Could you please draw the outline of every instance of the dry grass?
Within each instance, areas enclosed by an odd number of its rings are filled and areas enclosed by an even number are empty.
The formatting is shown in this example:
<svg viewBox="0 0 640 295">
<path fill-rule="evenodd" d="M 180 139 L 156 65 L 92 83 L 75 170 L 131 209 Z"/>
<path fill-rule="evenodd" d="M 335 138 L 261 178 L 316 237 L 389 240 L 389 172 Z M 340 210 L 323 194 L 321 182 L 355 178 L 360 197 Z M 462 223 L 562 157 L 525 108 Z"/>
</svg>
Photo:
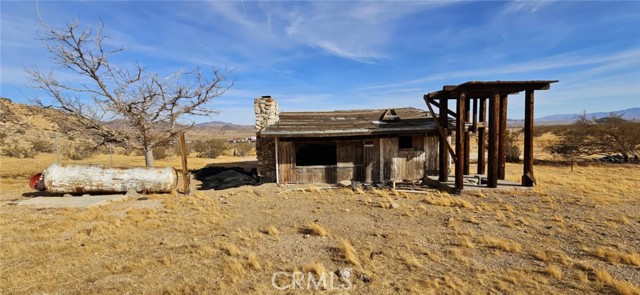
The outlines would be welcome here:
<svg viewBox="0 0 640 295">
<path fill-rule="evenodd" d="M 438 192 L 434 195 L 427 195 L 422 201 L 430 205 L 440 206 L 447 207 L 458 207 L 470 209 L 474 208 L 473 204 L 466 200 L 461 197 L 453 197 L 447 193 Z"/>
<path fill-rule="evenodd" d="M 530 191 L 488 191 L 464 193 L 461 197 L 439 193 L 407 195 L 392 191 L 313 190 L 305 184 L 306 193 L 294 191 L 278 196 L 283 189 L 274 185 L 216 191 L 198 191 L 195 196 L 186 197 L 173 194 L 143 196 L 149 200 L 131 200 L 90 209 L 36 209 L 10 205 L 6 200 L 0 207 L 0 294 L 71 293 L 81 290 L 86 293 L 197 293 L 210 294 L 233 293 L 276 293 L 270 282 L 275 271 L 301 271 L 306 273 L 333 272 L 346 266 L 352 267 L 353 289 L 343 291 L 356 294 L 486 294 L 556 294 L 569 293 L 592 294 L 638 294 L 638 281 L 636 241 L 640 234 L 637 190 L 634 185 L 640 177 L 640 169 L 609 166 L 579 166 L 571 173 L 567 167 L 536 166 L 536 176 L 541 184 Z M 2 158 L 2 194 L 17 198 L 26 191 L 26 178 L 41 169 L 48 164 L 27 160 L 6 162 Z M 508 179 L 517 178 L 522 166 L 507 164 Z M 330 233 L 323 238 L 311 231 L 311 220 Z M 400 210 L 381 209 L 378 203 L 399 202 Z M 282 276 L 275 281 L 281 286 L 291 284 L 291 278 Z M 142 163 L 142 157 L 121 157 L 123 161 Z M 157 202 L 157 207 L 145 208 L 149 202 Z M 206 164 L 193 162 L 192 168 Z M 563 221 L 552 221 L 560 215 Z M 589 189 L 581 188 L 587 181 Z"/>
<path fill-rule="evenodd" d="M 563 273 L 561 269 L 556 265 L 552 265 L 554 264 L 547 266 L 547 268 L 545 270 L 546 273 L 552 277 L 558 280 L 561 280 L 563 277 Z"/>
<path fill-rule="evenodd" d="M 598 257 L 606 260 L 613 263 L 620 263 L 637 266 L 640 266 L 640 254 L 636 253 L 627 253 L 621 252 L 611 248 L 605 247 L 597 247 L 593 252 L 594 255 Z"/>
<path fill-rule="evenodd" d="M 276 236 L 280 233 L 276 227 L 272 225 L 270 225 L 267 229 L 266 231 L 268 235 Z"/>
<path fill-rule="evenodd" d="M 622 281 L 615 278 L 610 275 L 606 270 L 602 269 L 596 269 L 594 272 L 596 281 L 611 285 L 613 287 L 617 294 L 624 295 L 636 295 L 640 294 L 640 288 L 628 282 Z"/>
<path fill-rule="evenodd" d="M 467 237 L 465 236 L 463 236 L 458 238 L 458 244 L 463 247 L 472 249 L 476 247 L 475 246 L 471 240 Z"/>
<path fill-rule="evenodd" d="M 410 267 L 418 268 L 422 268 L 424 266 L 423 265 L 417 258 L 410 254 L 406 253 L 401 253 L 400 256 L 405 264 Z"/>
<path fill-rule="evenodd" d="M 318 236 L 325 237 L 329 235 L 328 231 L 318 224 L 314 222 L 310 224 L 309 223 L 308 229 L 311 233 Z"/>
<path fill-rule="evenodd" d="M 359 265 L 360 263 L 360 259 L 359 261 L 358 255 L 355 249 L 352 245 L 348 240 L 342 240 L 341 243 L 342 248 L 344 257 L 346 261 L 354 265 Z"/>
<path fill-rule="evenodd" d="M 326 272 L 326 270 L 324 266 L 320 263 L 316 262 L 317 263 L 313 263 L 305 265 L 304 265 L 302 269 L 304 273 L 312 273 L 319 276 Z"/>
<path fill-rule="evenodd" d="M 517 253 L 521 251 L 522 247 L 518 242 L 502 239 L 495 237 L 485 236 L 480 238 L 480 243 L 489 247 L 495 248 L 504 251 L 513 253 Z"/>
</svg>

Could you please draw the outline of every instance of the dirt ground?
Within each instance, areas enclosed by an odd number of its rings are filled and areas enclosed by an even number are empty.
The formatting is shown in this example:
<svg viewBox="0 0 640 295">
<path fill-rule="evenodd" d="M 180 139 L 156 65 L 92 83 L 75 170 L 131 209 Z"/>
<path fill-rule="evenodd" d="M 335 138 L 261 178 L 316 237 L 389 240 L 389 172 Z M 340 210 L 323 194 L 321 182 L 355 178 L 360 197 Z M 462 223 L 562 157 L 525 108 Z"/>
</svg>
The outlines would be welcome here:
<svg viewBox="0 0 640 295">
<path fill-rule="evenodd" d="M 0 233 L 0 294 L 64 293 L 155 293 L 178 294 L 188 293 L 289 294 L 308 291 L 365 294 L 466 294 L 470 293 L 509 294 L 640 294 L 640 193 L 637 182 L 640 177 L 638 165 L 578 165 L 573 172 L 566 166 L 538 165 L 535 172 L 540 184 L 533 189 L 469 192 L 456 197 L 433 191 L 425 193 L 408 193 L 385 189 L 362 191 L 347 189 L 322 189 L 324 185 L 279 187 L 273 184 L 216 191 L 198 191 L 193 197 L 174 194 L 142 196 L 96 208 L 82 209 L 37 209 L 13 205 L 28 189 L 17 184 L 31 171 L 5 167 L 9 160 L 3 158 Z M 507 164 L 507 180 L 519 180 L 521 165 Z"/>
</svg>

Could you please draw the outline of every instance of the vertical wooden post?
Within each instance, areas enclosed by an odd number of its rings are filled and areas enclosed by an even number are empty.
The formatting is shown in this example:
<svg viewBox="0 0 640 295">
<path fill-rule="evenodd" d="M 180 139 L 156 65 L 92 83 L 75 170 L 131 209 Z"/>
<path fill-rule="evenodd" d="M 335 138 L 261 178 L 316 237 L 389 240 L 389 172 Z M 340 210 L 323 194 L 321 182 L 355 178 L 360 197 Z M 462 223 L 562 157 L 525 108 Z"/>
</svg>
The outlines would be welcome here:
<svg viewBox="0 0 640 295">
<path fill-rule="evenodd" d="M 457 109 L 456 113 L 457 117 L 456 122 L 456 147 L 455 176 L 455 188 L 457 192 L 461 191 L 463 189 L 463 185 L 464 167 L 466 155 L 465 154 L 465 141 L 466 137 L 465 132 L 465 124 L 467 115 L 466 110 L 466 93 L 460 93 L 457 99 Z"/>
<path fill-rule="evenodd" d="M 477 133 L 478 131 L 478 98 L 473 98 L 473 106 L 472 115 L 473 119 L 472 124 L 472 132 Z"/>
<path fill-rule="evenodd" d="M 488 156 L 488 164 L 487 179 L 488 177 L 487 186 L 493 188 L 497 187 L 498 165 L 498 143 L 499 121 L 499 117 L 500 95 L 497 93 L 490 97 L 489 104 L 489 115 L 488 122 L 489 120 Z"/>
<path fill-rule="evenodd" d="M 448 180 L 449 160 L 449 156 L 448 152 L 447 147 L 446 137 L 449 136 L 449 127 L 447 109 L 448 111 L 448 97 L 444 96 L 440 98 L 439 107 L 439 120 L 441 125 L 444 132 L 444 137 L 441 136 L 439 139 L 439 182 L 445 182 Z"/>
<path fill-rule="evenodd" d="M 499 125 L 498 152 L 498 156 L 499 162 L 498 167 L 498 179 L 505 180 L 506 156 L 506 145 L 507 123 L 507 109 L 508 95 L 502 95 L 500 98 L 500 112 L 499 116 L 500 118 Z"/>
<path fill-rule="evenodd" d="M 278 184 L 280 183 L 279 172 L 279 139 L 277 136 L 275 139 L 275 165 L 276 183 Z"/>
<path fill-rule="evenodd" d="M 383 138 L 378 138 L 379 148 L 379 160 L 378 158 L 379 166 L 379 182 L 384 183 L 385 179 L 384 178 L 384 149 L 383 142 L 384 142 Z"/>
<path fill-rule="evenodd" d="M 470 173 L 470 131 L 466 128 L 466 124 L 470 122 L 471 118 L 470 113 L 470 100 L 472 99 L 467 97 L 465 100 L 464 122 L 463 126 L 464 132 L 464 156 L 463 171 L 464 175 L 469 175 Z"/>
<path fill-rule="evenodd" d="M 182 167 L 183 184 L 184 194 L 190 194 L 190 175 L 188 170 L 187 161 L 187 150 L 185 136 L 184 132 L 180 132 L 179 137 L 179 141 L 181 149 Z"/>
<path fill-rule="evenodd" d="M 524 164 L 522 180 L 522 186 L 532 186 L 535 184 L 535 180 L 533 168 L 533 136 L 534 114 L 534 90 L 526 90 L 525 95 L 525 100 L 524 145 Z"/>
<path fill-rule="evenodd" d="M 479 122 L 484 125 L 478 129 L 478 157 L 477 170 L 477 174 L 484 174 L 486 165 L 485 156 L 486 149 L 485 145 L 486 139 L 486 132 L 487 128 L 486 121 L 486 106 L 487 98 L 480 98 L 479 107 Z"/>
</svg>

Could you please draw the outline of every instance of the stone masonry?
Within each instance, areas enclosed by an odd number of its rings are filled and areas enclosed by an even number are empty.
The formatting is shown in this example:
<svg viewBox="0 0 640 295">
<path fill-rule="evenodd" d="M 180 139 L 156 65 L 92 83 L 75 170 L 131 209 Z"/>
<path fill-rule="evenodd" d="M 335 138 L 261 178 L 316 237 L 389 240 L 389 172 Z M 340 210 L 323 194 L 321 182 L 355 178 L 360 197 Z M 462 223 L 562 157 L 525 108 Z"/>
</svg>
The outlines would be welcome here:
<svg viewBox="0 0 640 295">
<path fill-rule="evenodd" d="M 279 121 L 279 112 L 277 102 L 269 96 L 263 96 L 260 98 L 254 98 L 254 110 L 256 117 L 255 128 L 256 126 L 256 140 L 257 168 L 258 173 L 264 182 L 276 182 L 276 170 L 275 147 L 275 138 L 265 138 L 260 135 L 260 131 L 265 127 Z"/>
</svg>

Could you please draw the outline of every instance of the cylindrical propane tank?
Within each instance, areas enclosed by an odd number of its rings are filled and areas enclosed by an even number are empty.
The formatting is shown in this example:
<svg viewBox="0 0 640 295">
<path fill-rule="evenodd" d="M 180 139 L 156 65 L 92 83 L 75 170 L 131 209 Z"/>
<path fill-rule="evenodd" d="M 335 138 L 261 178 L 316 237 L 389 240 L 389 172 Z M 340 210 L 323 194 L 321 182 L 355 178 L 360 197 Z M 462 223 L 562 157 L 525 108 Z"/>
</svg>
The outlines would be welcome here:
<svg viewBox="0 0 640 295">
<path fill-rule="evenodd" d="M 34 176 L 30 183 L 32 188 L 53 193 L 113 193 L 126 192 L 130 190 L 134 190 L 138 192 L 155 193 L 163 193 L 170 192 L 176 188 L 178 180 L 177 171 L 171 167 L 125 167 L 98 165 L 64 164 L 53 164 L 47 168 L 39 175 Z"/>
</svg>

